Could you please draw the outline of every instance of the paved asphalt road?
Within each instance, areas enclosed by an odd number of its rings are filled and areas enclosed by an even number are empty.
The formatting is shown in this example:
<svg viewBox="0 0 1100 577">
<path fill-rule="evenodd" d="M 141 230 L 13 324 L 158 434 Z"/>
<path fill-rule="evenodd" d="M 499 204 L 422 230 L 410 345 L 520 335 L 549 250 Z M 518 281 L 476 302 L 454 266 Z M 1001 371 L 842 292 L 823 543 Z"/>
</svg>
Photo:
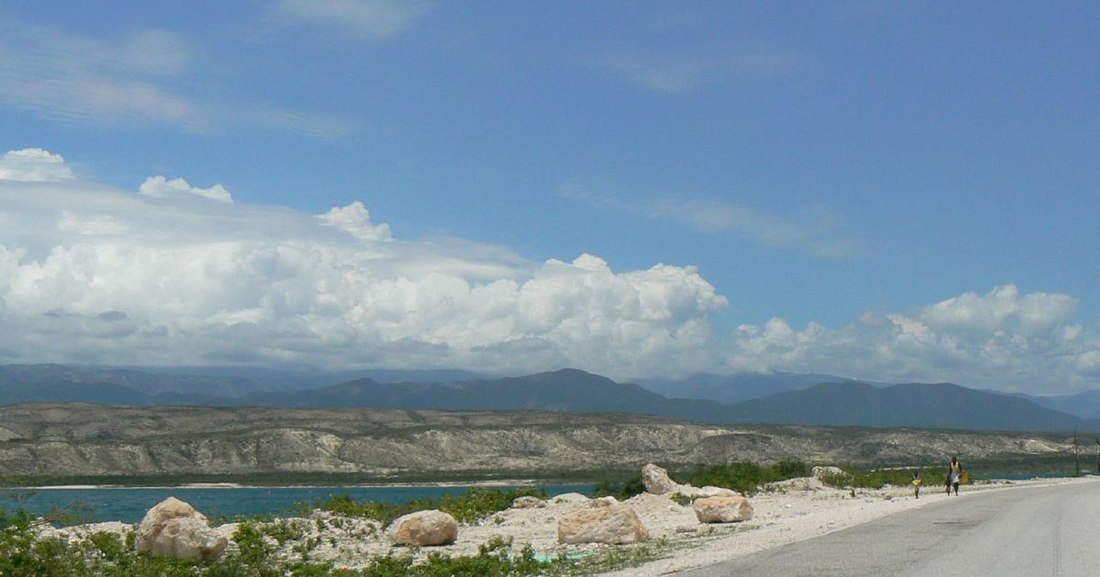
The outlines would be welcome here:
<svg viewBox="0 0 1100 577">
<path fill-rule="evenodd" d="M 943 577 L 1054 577 L 1100 576 L 1100 482 L 1087 482 L 1049 487 L 1034 487 L 971 493 L 949 498 L 941 494 L 929 494 L 925 497 L 939 502 L 824 536 L 691 571 L 677 573 L 677 577 L 854 577 L 858 576 Z"/>
</svg>

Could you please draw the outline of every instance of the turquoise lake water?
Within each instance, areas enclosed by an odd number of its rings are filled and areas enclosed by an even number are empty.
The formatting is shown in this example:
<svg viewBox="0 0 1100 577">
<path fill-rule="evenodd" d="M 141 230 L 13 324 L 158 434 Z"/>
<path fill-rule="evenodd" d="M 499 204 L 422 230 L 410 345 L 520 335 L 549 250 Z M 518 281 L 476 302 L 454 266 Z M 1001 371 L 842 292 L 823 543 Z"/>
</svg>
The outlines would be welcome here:
<svg viewBox="0 0 1100 577">
<path fill-rule="evenodd" d="M 21 508 L 37 515 L 44 515 L 53 510 L 79 513 L 79 523 L 110 521 L 138 523 L 149 509 L 170 495 L 187 502 L 214 521 L 226 521 L 236 516 L 275 515 L 284 516 L 294 514 L 299 503 L 313 503 L 338 495 L 347 495 L 358 501 L 368 500 L 395 503 L 404 503 L 415 499 L 428 498 L 437 499 L 445 495 L 462 495 L 469 487 L 462 486 L 398 486 L 376 487 L 349 486 L 345 487 L 284 487 L 196 488 L 187 487 L 145 488 L 0 489 L 0 508 L 10 512 Z M 572 492 L 591 494 L 595 488 L 592 484 L 538 485 L 548 496 Z M 512 486 L 491 489 L 514 489 L 520 487 Z"/>
</svg>

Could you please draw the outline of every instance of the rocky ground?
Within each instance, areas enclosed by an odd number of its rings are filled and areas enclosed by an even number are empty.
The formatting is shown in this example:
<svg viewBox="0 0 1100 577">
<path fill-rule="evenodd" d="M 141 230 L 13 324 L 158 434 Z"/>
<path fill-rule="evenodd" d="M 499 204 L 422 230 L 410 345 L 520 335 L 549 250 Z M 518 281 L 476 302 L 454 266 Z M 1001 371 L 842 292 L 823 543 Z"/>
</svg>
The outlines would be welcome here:
<svg viewBox="0 0 1100 577">
<path fill-rule="evenodd" d="M 950 498 L 965 498 L 967 493 L 1039 484 L 1090 482 L 1091 478 L 990 482 L 964 487 L 962 497 L 948 497 L 934 487 L 926 488 L 920 499 L 914 499 L 911 487 L 888 487 L 880 490 L 846 490 L 827 487 L 815 478 L 799 478 L 770 486 L 767 490 L 748 498 L 755 512 L 751 520 L 727 524 L 700 524 L 690 505 L 681 505 L 670 496 L 645 493 L 623 502 L 635 512 L 650 534 L 645 547 L 657 556 L 640 566 L 609 573 L 618 577 L 662 575 L 704 565 L 800 540 L 804 540 L 891 514 Z M 579 494 L 558 495 L 540 507 L 510 508 L 473 525 L 460 525 L 455 544 L 417 549 L 395 545 L 386 532 L 374 522 L 315 512 L 310 518 L 277 521 L 292 529 L 287 533 L 293 537 L 281 545 L 281 555 L 293 556 L 295 546 L 312 539 L 316 545 L 310 556 L 315 559 L 331 559 L 337 566 L 360 567 L 372 556 L 411 554 L 422 557 L 431 552 L 460 557 L 460 555 L 477 555 L 478 547 L 496 538 L 510 539 L 516 551 L 529 544 L 539 556 L 554 557 L 564 554 L 578 557 L 614 547 L 628 551 L 638 545 L 563 545 L 558 542 L 558 520 L 575 511 L 594 507 L 595 501 Z M 109 523 L 55 530 L 57 534 L 71 536 L 106 530 L 124 534 L 135 529 L 128 525 Z M 224 535 L 231 535 L 236 530 L 236 524 L 224 525 L 215 529 Z"/>
</svg>

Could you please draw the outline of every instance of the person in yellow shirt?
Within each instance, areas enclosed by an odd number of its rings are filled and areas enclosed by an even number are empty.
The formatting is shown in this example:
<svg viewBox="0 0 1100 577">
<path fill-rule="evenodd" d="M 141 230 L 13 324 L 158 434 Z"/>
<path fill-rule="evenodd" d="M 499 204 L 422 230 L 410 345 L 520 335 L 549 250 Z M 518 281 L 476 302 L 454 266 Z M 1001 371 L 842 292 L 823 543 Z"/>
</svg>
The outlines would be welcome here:
<svg viewBox="0 0 1100 577">
<path fill-rule="evenodd" d="M 913 478 L 912 483 L 914 490 L 914 496 L 919 499 L 920 488 L 922 484 L 922 480 L 921 475 L 919 470 L 914 470 L 912 474 Z"/>
<path fill-rule="evenodd" d="M 958 496 L 959 486 L 962 478 L 963 468 L 957 457 L 958 456 L 952 456 L 948 472 L 948 477 L 946 491 L 950 495 L 952 487 L 954 488 L 955 495 Z"/>
</svg>

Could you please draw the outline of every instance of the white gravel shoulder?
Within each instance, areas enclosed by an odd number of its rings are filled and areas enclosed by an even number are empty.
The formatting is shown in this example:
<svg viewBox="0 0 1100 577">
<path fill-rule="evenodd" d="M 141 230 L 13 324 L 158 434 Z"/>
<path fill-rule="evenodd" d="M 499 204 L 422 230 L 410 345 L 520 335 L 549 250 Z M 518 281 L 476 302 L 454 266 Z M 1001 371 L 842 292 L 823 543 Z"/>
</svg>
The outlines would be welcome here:
<svg viewBox="0 0 1100 577">
<path fill-rule="evenodd" d="M 1023 487 L 1094 481 L 1096 477 L 1080 478 L 1049 478 L 1020 481 L 991 481 L 963 487 L 960 497 L 948 496 L 937 486 L 923 486 L 920 499 L 914 498 L 912 487 L 888 487 L 878 490 L 856 490 L 854 496 L 851 491 L 829 488 L 814 479 L 798 479 L 786 482 L 776 491 L 760 493 L 749 498 L 755 512 L 752 520 L 730 526 L 711 526 L 712 530 L 701 528 L 693 533 L 677 533 L 679 526 L 672 516 L 656 514 L 655 507 L 645 506 L 638 511 L 654 537 L 669 536 L 675 549 L 667 557 L 636 567 L 604 574 L 609 577 L 644 577 L 664 575 L 695 568 L 826 534 L 871 521 L 891 514 L 954 498 L 965 498 L 967 493 Z M 690 526 L 695 517 L 685 508 L 689 515 L 675 515 L 679 522 Z M 648 496 L 646 502 L 663 498 L 655 496 Z"/>
</svg>

